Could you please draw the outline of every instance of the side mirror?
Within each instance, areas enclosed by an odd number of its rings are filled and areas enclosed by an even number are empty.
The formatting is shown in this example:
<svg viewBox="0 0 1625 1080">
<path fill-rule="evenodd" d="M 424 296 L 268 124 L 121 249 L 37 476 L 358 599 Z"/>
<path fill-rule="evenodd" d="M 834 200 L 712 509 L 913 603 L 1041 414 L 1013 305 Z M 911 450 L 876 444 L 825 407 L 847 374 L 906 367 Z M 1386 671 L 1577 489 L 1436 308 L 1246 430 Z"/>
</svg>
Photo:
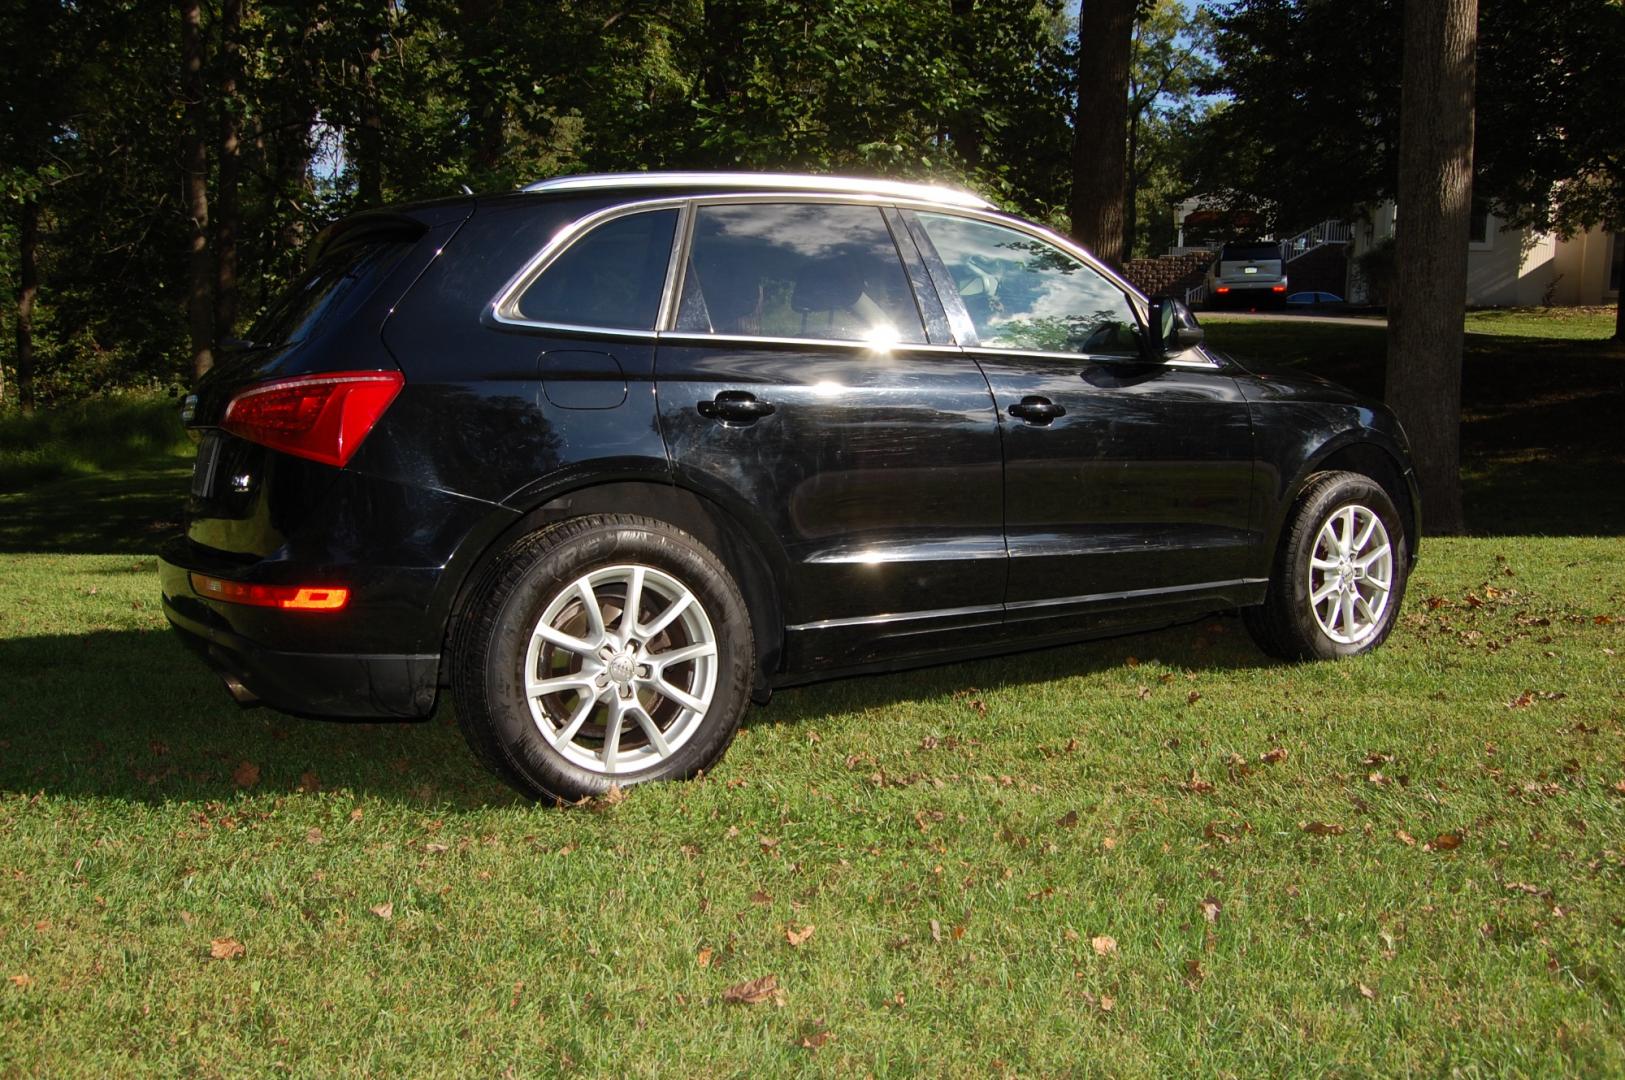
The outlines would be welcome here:
<svg viewBox="0 0 1625 1080">
<path fill-rule="evenodd" d="M 1201 344 L 1204 339 L 1204 332 L 1198 323 L 1195 316 L 1182 300 L 1169 296 L 1158 296 L 1151 299 L 1150 321 L 1160 354 L 1165 357 L 1179 354 Z"/>
</svg>

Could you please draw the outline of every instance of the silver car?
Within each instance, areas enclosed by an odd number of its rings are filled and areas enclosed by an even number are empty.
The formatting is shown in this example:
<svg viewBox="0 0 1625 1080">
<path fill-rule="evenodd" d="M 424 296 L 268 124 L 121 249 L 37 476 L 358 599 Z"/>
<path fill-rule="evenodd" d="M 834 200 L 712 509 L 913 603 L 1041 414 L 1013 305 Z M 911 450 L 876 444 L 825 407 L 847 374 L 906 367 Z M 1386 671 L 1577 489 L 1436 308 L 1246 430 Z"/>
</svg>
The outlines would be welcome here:
<svg viewBox="0 0 1625 1080">
<path fill-rule="evenodd" d="M 1233 242 L 1222 245 L 1218 257 L 1209 269 L 1206 282 L 1209 302 L 1215 306 L 1236 302 L 1248 307 L 1284 302 L 1288 287 L 1284 255 L 1280 244 L 1275 242 Z"/>
</svg>

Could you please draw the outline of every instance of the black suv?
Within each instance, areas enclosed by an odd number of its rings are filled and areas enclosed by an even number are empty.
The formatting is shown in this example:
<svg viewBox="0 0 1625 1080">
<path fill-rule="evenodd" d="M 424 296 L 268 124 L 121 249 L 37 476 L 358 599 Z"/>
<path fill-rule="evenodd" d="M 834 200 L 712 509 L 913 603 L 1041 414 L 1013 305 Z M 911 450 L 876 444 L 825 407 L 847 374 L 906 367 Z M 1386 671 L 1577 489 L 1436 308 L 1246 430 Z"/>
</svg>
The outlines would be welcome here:
<svg viewBox="0 0 1625 1080">
<path fill-rule="evenodd" d="M 953 189 L 832 177 L 656 173 L 553 179 L 518 192 L 358 214 L 322 234 L 308 269 L 187 401 L 184 418 L 199 443 L 185 532 L 163 548 L 164 611 L 240 699 L 316 716 L 426 717 L 449 686 L 471 747 L 496 773 L 526 792 L 569 799 L 638 781 L 689 776 L 719 760 L 750 702 L 790 684 L 1158 627 L 1238 608 L 1263 649 L 1282 658 L 1337 658 L 1373 648 L 1391 631 L 1416 546 L 1418 505 L 1403 433 L 1387 409 L 1322 380 L 1254 371 L 1202 347 L 1202 332 L 1179 301 L 1149 300 L 1067 240 Z"/>
</svg>

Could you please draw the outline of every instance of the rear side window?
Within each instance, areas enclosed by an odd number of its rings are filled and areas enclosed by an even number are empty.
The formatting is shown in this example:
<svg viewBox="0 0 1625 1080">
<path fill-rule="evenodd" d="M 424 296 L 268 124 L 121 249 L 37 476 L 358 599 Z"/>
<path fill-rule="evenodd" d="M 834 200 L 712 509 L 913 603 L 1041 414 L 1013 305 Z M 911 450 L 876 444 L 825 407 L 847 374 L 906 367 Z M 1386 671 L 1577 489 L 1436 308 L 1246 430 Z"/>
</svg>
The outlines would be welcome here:
<svg viewBox="0 0 1625 1080">
<path fill-rule="evenodd" d="M 652 330 L 657 319 L 678 213 L 667 208 L 616 217 L 593 228 L 554 259 L 523 294 L 517 306 L 524 319 L 548 323 L 620 329 Z"/>
<path fill-rule="evenodd" d="M 310 266 L 272 302 L 249 332 L 249 339 L 257 345 L 279 346 L 299 342 L 313 335 L 325 319 L 344 306 L 347 299 L 360 297 L 363 290 L 369 290 L 411 250 L 416 239 L 394 235 L 382 237 L 375 236 L 338 242 L 322 252 Z"/>
<path fill-rule="evenodd" d="M 1280 245 L 1271 243 L 1262 243 L 1258 244 L 1225 244 L 1221 251 L 1221 261 L 1279 261 L 1282 257 Z"/>
<path fill-rule="evenodd" d="M 692 333 L 890 343 L 922 343 L 925 339 L 922 321 L 897 250 L 880 209 L 876 206 L 805 203 L 705 205 L 698 208 L 676 329 Z"/>
</svg>

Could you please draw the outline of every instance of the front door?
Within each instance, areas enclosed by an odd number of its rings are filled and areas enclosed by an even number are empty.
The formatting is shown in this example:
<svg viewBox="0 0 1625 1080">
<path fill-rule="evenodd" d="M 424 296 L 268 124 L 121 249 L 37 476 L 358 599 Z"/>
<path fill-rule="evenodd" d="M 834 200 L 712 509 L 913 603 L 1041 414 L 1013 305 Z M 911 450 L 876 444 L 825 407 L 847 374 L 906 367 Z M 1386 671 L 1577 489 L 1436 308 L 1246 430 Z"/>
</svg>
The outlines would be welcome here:
<svg viewBox="0 0 1625 1080">
<path fill-rule="evenodd" d="M 672 328 L 661 333 L 656 364 L 660 423 L 678 477 L 765 532 L 783 554 L 787 659 L 796 669 L 843 667 L 996 640 L 1001 620 L 1005 583 L 1000 435 L 990 389 L 977 363 L 940 336 L 931 342 L 925 323 L 941 324 L 935 297 L 911 289 L 911 275 L 925 281 L 918 254 L 905 236 L 901 254 L 882 207 L 861 202 L 735 200 L 697 202 Z"/>
<path fill-rule="evenodd" d="M 1008 621 L 1044 633 L 1155 620 L 1145 609 L 1161 609 L 1163 615 L 1233 602 L 1249 590 L 1241 580 L 1254 539 L 1249 522 L 1254 451 L 1248 407 L 1233 379 L 1197 349 L 1171 360 L 1150 358 L 1134 303 L 1124 289 L 1083 260 L 1034 233 L 986 220 L 923 211 L 912 219 L 948 304 L 956 307 L 976 343 L 968 348 L 989 378 L 1004 429 L 1006 535 L 1011 564 L 1006 599 Z"/>
</svg>

